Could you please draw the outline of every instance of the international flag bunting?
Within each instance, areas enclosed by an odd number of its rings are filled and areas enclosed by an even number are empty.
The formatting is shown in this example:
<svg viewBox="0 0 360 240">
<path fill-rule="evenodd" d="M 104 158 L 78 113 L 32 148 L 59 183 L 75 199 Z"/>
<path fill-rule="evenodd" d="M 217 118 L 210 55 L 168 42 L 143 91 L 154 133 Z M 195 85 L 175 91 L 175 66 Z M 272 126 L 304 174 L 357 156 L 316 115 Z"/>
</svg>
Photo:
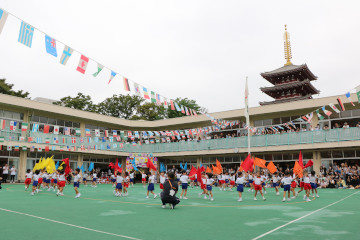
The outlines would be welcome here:
<svg viewBox="0 0 360 240">
<path fill-rule="evenodd" d="M 134 83 L 134 87 L 135 95 L 140 96 L 141 96 L 140 88 L 138 84 L 136 83 Z"/>
<path fill-rule="evenodd" d="M 113 130 L 112 133 L 113 131 L 113 137 L 117 137 L 117 130 Z"/>
<path fill-rule="evenodd" d="M 46 52 L 49 54 L 54 56 L 55 57 L 59 56 L 57 55 L 56 40 L 47 35 L 45 35 L 45 42 Z"/>
<path fill-rule="evenodd" d="M 127 78 L 123 77 L 123 82 L 125 91 L 130 91 L 130 89 L 129 82 Z"/>
<path fill-rule="evenodd" d="M 89 63 L 89 58 L 83 55 L 82 54 L 78 64 L 77 71 L 78 71 L 83 74 L 85 73 L 87 67 L 88 61 Z"/>
<path fill-rule="evenodd" d="M 156 103 L 156 101 L 155 92 L 151 91 L 151 101 L 152 103 Z"/>
<path fill-rule="evenodd" d="M 166 98 L 163 98 L 164 102 L 163 100 L 163 105 L 165 109 L 168 109 L 168 103 Z"/>
<path fill-rule="evenodd" d="M 352 105 L 352 106 L 356 106 L 355 105 L 352 101 L 351 99 L 351 95 L 350 92 L 347 92 L 345 95 L 348 100 Z"/>
<path fill-rule="evenodd" d="M 8 15 L 8 13 L 2 9 L 0 9 L 0 35 L 2 31 L 7 19 Z"/>
<path fill-rule="evenodd" d="M 321 108 L 324 113 L 328 116 L 329 116 L 333 113 L 325 109 L 325 106 L 324 106 Z"/>
<path fill-rule="evenodd" d="M 88 136 L 92 136 L 91 135 L 90 129 L 85 129 L 85 136 L 90 137 Z"/>
<path fill-rule="evenodd" d="M 7 151 L 12 151 L 12 146 L 7 146 Z"/>
<path fill-rule="evenodd" d="M 109 135 L 108 130 L 105 130 L 104 133 L 105 137 L 108 137 Z"/>
<path fill-rule="evenodd" d="M 42 147 L 38 147 L 37 150 L 38 152 L 42 152 Z"/>
<path fill-rule="evenodd" d="M 117 74 L 116 72 L 112 71 L 111 70 L 110 78 L 108 82 L 109 85 L 112 80 Z"/>
<path fill-rule="evenodd" d="M 4 136 L 0 136 L 0 141 L 1 143 L 5 141 L 5 137 Z"/>
<path fill-rule="evenodd" d="M 6 121 L 2 119 L 1 121 L 0 119 L 0 129 L 5 129 L 6 125 Z"/>
<path fill-rule="evenodd" d="M 338 103 L 341 111 L 345 111 L 345 108 L 340 98 L 337 98 Z"/>
<path fill-rule="evenodd" d="M 16 130 L 17 122 L 15 121 L 10 121 L 10 129 L 11 131 L 15 131 Z"/>
<path fill-rule="evenodd" d="M 317 115 L 319 120 L 323 120 L 325 117 L 320 114 L 320 110 L 318 109 L 317 108 L 316 113 Z"/>
<path fill-rule="evenodd" d="M 48 134 L 49 132 L 50 126 L 49 125 L 45 125 L 43 130 L 43 134 L 44 133 Z"/>
<path fill-rule="evenodd" d="M 65 135 L 70 135 L 70 128 L 69 127 L 65 127 L 64 132 Z"/>
<path fill-rule="evenodd" d="M 54 133 L 55 134 L 59 134 L 59 126 L 54 126 L 53 134 Z"/>
<path fill-rule="evenodd" d="M 185 113 L 185 111 L 184 106 L 181 106 L 181 111 L 184 115 Z"/>
<path fill-rule="evenodd" d="M 181 112 L 181 110 L 179 106 L 175 101 L 174 103 L 176 110 L 176 111 Z"/>
<path fill-rule="evenodd" d="M 150 99 L 150 97 L 147 91 L 147 88 L 143 87 L 144 97 L 146 99 Z"/>
<path fill-rule="evenodd" d="M 22 150 L 25 151 L 27 151 L 27 147 L 26 146 L 22 146 Z"/>
<path fill-rule="evenodd" d="M 45 152 L 49 152 L 49 146 L 45 146 Z"/>
<path fill-rule="evenodd" d="M 157 105 L 161 105 L 161 103 L 160 94 L 156 94 L 156 103 Z"/>
<path fill-rule="evenodd" d="M 187 107 L 185 106 L 184 106 L 186 114 L 188 117 L 190 115 Z"/>
<path fill-rule="evenodd" d="M 76 138 L 74 137 L 71 138 L 71 143 L 76 143 Z"/>
<path fill-rule="evenodd" d="M 100 137 L 100 130 L 99 129 L 95 129 L 95 135 L 96 137 Z"/>
<path fill-rule="evenodd" d="M 170 101 L 171 110 L 175 110 L 174 102 L 175 101 L 171 100 Z"/>
<path fill-rule="evenodd" d="M 76 135 L 80 136 L 81 135 L 81 131 L 80 128 L 77 128 L 75 129 Z"/>
<path fill-rule="evenodd" d="M 103 70 L 104 66 L 98 63 L 97 64 L 97 70 L 94 74 L 93 72 L 93 77 L 97 77 L 99 73 Z"/>
<path fill-rule="evenodd" d="M 63 65 L 67 65 L 66 64 L 68 60 L 71 56 L 73 52 L 73 49 L 67 46 L 65 46 L 61 57 L 60 59 L 60 63 Z"/>
<path fill-rule="evenodd" d="M 337 113 L 340 113 L 339 109 L 333 104 L 331 103 L 329 104 L 328 104 L 331 108 L 333 110 Z"/>
<path fill-rule="evenodd" d="M 359 104 L 360 102 L 360 85 L 355 88 L 358 99 Z"/>
<path fill-rule="evenodd" d="M 18 42 L 19 42 L 30 48 L 31 48 L 33 35 L 34 33 L 34 27 L 28 24 L 23 21 L 22 21 L 19 33 Z"/>
</svg>

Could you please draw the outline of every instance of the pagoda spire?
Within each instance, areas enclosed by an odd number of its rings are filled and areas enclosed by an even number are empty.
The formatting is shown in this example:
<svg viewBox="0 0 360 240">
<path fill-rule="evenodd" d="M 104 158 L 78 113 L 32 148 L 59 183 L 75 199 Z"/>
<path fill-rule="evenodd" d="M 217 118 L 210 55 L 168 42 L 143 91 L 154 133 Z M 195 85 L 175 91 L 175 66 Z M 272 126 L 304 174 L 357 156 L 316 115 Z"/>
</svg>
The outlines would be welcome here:
<svg viewBox="0 0 360 240">
<path fill-rule="evenodd" d="M 291 49 L 290 39 L 290 35 L 287 31 L 287 25 L 285 25 L 284 42 L 284 49 L 285 57 L 286 61 L 285 66 L 290 65 L 292 65 L 291 60 L 292 56 Z"/>
</svg>

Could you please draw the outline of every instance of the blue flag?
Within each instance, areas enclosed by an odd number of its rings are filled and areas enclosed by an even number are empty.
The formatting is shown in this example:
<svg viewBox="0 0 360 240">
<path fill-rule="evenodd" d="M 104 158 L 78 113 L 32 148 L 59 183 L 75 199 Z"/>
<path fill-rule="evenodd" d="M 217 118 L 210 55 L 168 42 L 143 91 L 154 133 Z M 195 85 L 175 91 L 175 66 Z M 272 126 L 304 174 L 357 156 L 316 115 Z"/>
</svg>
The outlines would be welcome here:
<svg viewBox="0 0 360 240">
<path fill-rule="evenodd" d="M 54 56 L 55 57 L 59 56 L 57 54 L 56 44 L 56 40 L 55 39 L 50 37 L 47 35 L 45 35 L 45 42 L 47 54 L 48 52 L 49 54 Z"/>
<path fill-rule="evenodd" d="M 94 168 L 94 164 L 92 161 L 89 165 L 89 168 L 88 169 L 90 173 Z"/>
<path fill-rule="evenodd" d="M 138 171 L 138 168 L 136 166 L 135 160 L 132 160 L 131 163 L 135 171 Z"/>
<path fill-rule="evenodd" d="M 30 48 L 31 48 L 33 35 L 34 33 L 34 27 L 22 21 L 19 34 L 18 41 L 19 42 Z"/>
<path fill-rule="evenodd" d="M 57 170 L 59 166 L 60 163 L 59 162 L 58 160 L 55 166 L 56 171 Z"/>
</svg>

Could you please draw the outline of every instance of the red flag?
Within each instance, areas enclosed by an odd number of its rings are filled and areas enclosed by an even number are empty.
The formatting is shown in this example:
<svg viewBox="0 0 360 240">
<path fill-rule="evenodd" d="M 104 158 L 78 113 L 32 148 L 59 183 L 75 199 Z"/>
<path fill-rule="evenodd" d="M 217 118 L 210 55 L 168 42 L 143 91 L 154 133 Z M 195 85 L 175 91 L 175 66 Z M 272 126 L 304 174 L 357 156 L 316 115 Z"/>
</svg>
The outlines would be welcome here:
<svg viewBox="0 0 360 240">
<path fill-rule="evenodd" d="M 299 164 L 303 169 L 304 167 L 303 160 L 301 151 L 300 150 L 299 157 Z"/>
<path fill-rule="evenodd" d="M 345 108 L 340 98 L 337 98 L 337 100 L 341 110 L 344 111 L 345 111 Z"/>
<path fill-rule="evenodd" d="M 156 168 L 152 162 L 150 158 L 148 158 L 147 166 L 148 168 L 153 170 L 156 171 Z"/>
<path fill-rule="evenodd" d="M 192 165 L 191 170 L 189 174 L 189 178 L 193 177 L 197 172 L 196 168 L 193 166 Z"/>
<path fill-rule="evenodd" d="M 114 169 L 115 166 L 114 165 L 111 161 L 109 164 L 109 167 L 112 169 Z"/>
<path fill-rule="evenodd" d="M 85 73 L 87 67 L 88 61 L 89 63 L 89 58 L 85 57 L 87 56 L 81 55 L 81 57 L 79 61 L 78 68 L 77 66 L 77 71 L 78 71 L 83 74 Z"/>
<path fill-rule="evenodd" d="M 240 167 L 245 171 L 247 172 L 248 171 L 252 171 L 253 167 L 253 158 L 252 160 L 250 153 L 242 163 Z"/>
<path fill-rule="evenodd" d="M 313 166 L 313 161 L 311 160 L 309 160 L 305 166 L 303 168 L 305 169 L 309 167 Z"/>
<path fill-rule="evenodd" d="M 216 159 L 216 166 L 222 173 L 223 171 L 223 169 L 219 161 Z"/>
<path fill-rule="evenodd" d="M 205 167 L 203 166 L 201 166 L 200 170 L 201 172 L 205 172 Z"/>
<path fill-rule="evenodd" d="M 259 158 L 255 158 L 254 160 L 254 164 L 255 166 L 259 166 L 261 168 L 266 168 L 266 167 L 265 163 L 266 165 L 266 160 L 261 159 Z"/>
<path fill-rule="evenodd" d="M 200 184 L 204 184 L 202 181 L 202 175 L 201 177 L 202 168 L 205 168 L 203 166 L 200 168 L 198 168 L 197 173 L 197 179 Z"/>
<path fill-rule="evenodd" d="M 49 125 L 45 125 L 43 131 L 43 133 L 49 133 Z"/>
<path fill-rule="evenodd" d="M 175 108 L 173 100 L 170 100 L 171 110 L 175 110 Z"/>
<path fill-rule="evenodd" d="M 62 160 L 66 166 L 65 171 L 65 175 L 68 175 L 71 171 L 71 169 L 69 163 L 69 158 L 66 158 Z"/>
</svg>

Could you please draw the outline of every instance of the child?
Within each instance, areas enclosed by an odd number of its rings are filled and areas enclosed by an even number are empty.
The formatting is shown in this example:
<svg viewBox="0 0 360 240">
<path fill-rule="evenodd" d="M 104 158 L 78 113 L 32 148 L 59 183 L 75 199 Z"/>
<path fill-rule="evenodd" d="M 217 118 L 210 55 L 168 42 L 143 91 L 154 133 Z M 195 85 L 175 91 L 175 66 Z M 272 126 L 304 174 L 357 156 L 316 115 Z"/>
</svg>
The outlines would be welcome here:
<svg viewBox="0 0 360 240">
<path fill-rule="evenodd" d="M 185 170 L 182 171 L 182 177 L 181 175 L 179 185 L 181 181 L 182 189 L 182 191 L 180 195 L 180 199 L 189 199 L 185 196 L 187 195 L 187 191 L 189 178 L 187 175 Z M 184 193 L 184 198 L 183 196 Z"/>
<path fill-rule="evenodd" d="M 223 190 L 225 191 L 227 187 L 229 187 L 230 180 L 230 176 L 228 172 L 226 172 L 224 176 L 223 175 L 224 181 Z"/>
<path fill-rule="evenodd" d="M 176 174 L 177 182 L 180 182 L 181 172 L 180 174 L 177 170 Z"/>
<path fill-rule="evenodd" d="M 166 179 L 165 174 L 166 173 L 162 172 L 160 174 L 160 189 L 163 190 L 164 188 L 163 184 L 164 184 Z"/>
<path fill-rule="evenodd" d="M 235 185 L 235 177 L 236 173 L 232 173 L 230 177 L 230 189 L 228 190 L 232 191 L 232 189 Z"/>
<path fill-rule="evenodd" d="M 237 189 L 239 196 L 239 197 L 238 201 L 241 202 L 242 202 L 242 198 L 243 188 L 244 186 L 243 185 L 245 181 L 245 177 L 243 173 L 244 172 L 239 172 L 239 175 L 237 179 L 236 178 Z"/>
<path fill-rule="evenodd" d="M 304 190 L 304 186 L 303 177 L 299 179 L 300 182 L 299 187 L 300 185 L 300 189 L 296 194 L 297 197 L 301 191 L 302 192 Z"/>
<path fill-rule="evenodd" d="M 129 178 L 129 173 L 127 172 L 125 172 L 124 186 L 123 191 L 123 196 L 127 196 L 128 194 L 127 188 L 129 187 L 130 177 Z"/>
<path fill-rule="evenodd" d="M 92 186 L 93 187 L 97 187 L 97 174 L 94 170 L 92 176 L 93 177 Z"/>
<path fill-rule="evenodd" d="M 201 175 L 202 181 L 201 188 L 203 191 L 203 192 L 198 194 L 200 198 L 202 194 L 203 196 L 204 194 L 204 199 L 207 199 L 207 195 L 209 195 L 207 191 L 206 185 L 207 181 L 207 179 L 204 171 L 203 173 L 202 171 Z"/>
<path fill-rule="evenodd" d="M 50 174 L 46 173 L 48 172 L 46 170 L 44 173 L 44 178 L 43 180 L 44 184 L 44 188 L 47 188 L 47 191 L 50 191 Z"/>
<path fill-rule="evenodd" d="M 122 189 L 123 179 L 124 181 L 123 177 L 122 177 L 120 172 L 117 172 L 116 183 L 117 183 L 116 185 L 116 189 L 114 191 L 115 196 L 118 197 L 122 196 Z"/>
<path fill-rule="evenodd" d="M 224 189 L 225 191 L 224 187 L 225 183 L 225 176 L 224 176 L 221 174 L 220 173 L 217 177 L 219 186 L 221 191 Z"/>
<path fill-rule="evenodd" d="M 280 179 L 277 172 L 272 176 L 273 187 L 275 188 L 276 194 L 276 195 L 280 195 L 279 190 L 279 183 L 278 183 Z"/>
<path fill-rule="evenodd" d="M 262 195 L 264 202 L 266 199 L 263 194 L 262 189 L 263 178 L 261 177 L 260 172 L 257 172 L 257 176 L 255 178 L 254 176 L 254 181 L 253 183 L 255 191 L 254 200 L 257 200 L 256 196 L 258 191 L 259 193 L 260 191 L 261 197 Z"/>
<path fill-rule="evenodd" d="M 252 173 L 248 174 L 248 180 L 250 187 L 249 191 L 248 189 L 249 193 L 251 190 L 253 192 L 254 191 L 254 187 L 253 180 L 254 177 Z"/>
<path fill-rule="evenodd" d="M 115 188 L 116 186 L 116 178 L 114 173 L 112 173 L 110 177 L 112 183 L 112 187 Z"/>
<path fill-rule="evenodd" d="M 55 171 L 52 175 L 52 186 L 54 193 L 55 191 L 55 190 L 57 186 L 58 180 L 57 181 L 58 175 L 59 174 Z"/>
<path fill-rule="evenodd" d="M 308 172 L 306 171 L 304 171 L 303 182 L 304 180 L 304 189 L 306 193 L 306 196 L 305 194 L 303 200 L 306 200 L 306 202 L 310 202 L 311 200 L 309 198 L 311 186 L 310 181 L 310 177 L 308 176 Z"/>
<path fill-rule="evenodd" d="M 31 195 L 33 196 L 35 192 L 35 189 L 38 193 L 37 189 L 38 183 L 40 172 L 39 170 L 36 170 L 34 175 L 32 176 L 33 182 L 32 192 Z"/>
<path fill-rule="evenodd" d="M 87 185 L 87 180 L 88 174 L 85 170 L 83 177 L 83 183 L 86 187 Z"/>
<path fill-rule="evenodd" d="M 262 170 L 261 175 L 262 181 L 262 185 L 261 183 L 263 190 L 264 188 L 264 194 L 268 193 L 266 191 L 266 182 L 268 178 L 267 177 Z"/>
<path fill-rule="evenodd" d="M 320 198 L 319 197 L 317 190 L 317 184 L 318 178 L 315 173 L 315 171 L 311 171 L 310 180 L 311 187 L 312 191 L 313 197 L 315 197 L 314 191 L 315 189 L 316 197 Z"/>
<path fill-rule="evenodd" d="M 31 170 L 29 169 L 27 169 L 27 171 L 25 175 L 26 175 L 25 186 L 25 190 L 26 192 L 28 188 L 31 183 L 32 175 Z"/>
<path fill-rule="evenodd" d="M 134 186 L 134 181 L 135 183 L 134 179 L 135 181 L 134 176 L 135 178 L 135 174 L 132 170 L 132 172 L 130 172 L 130 182 L 131 186 Z"/>
<path fill-rule="evenodd" d="M 75 198 L 79 198 L 81 195 L 79 191 L 78 190 L 79 186 L 80 188 L 80 181 L 81 177 L 80 170 L 78 167 L 75 171 L 74 182 L 74 189 L 76 194 Z"/>
<path fill-rule="evenodd" d="M 155 177 L 154 173 L 149 173 L 148 176 L 149 176 L 148 179 L 148 183 L 147 196 L 146 198 L 148 199 L 149 197 L 149 192 L 150 192 L 154 195 L 154 199 L 158 196 L 154 193 L 154 189 Z"/>
<path fill-rule="evenodd" d="M 143 172 L 139 170 L 139 171 L 142 175 L 142 183 L 144 188 L 146 188 L 146 179 L 147 175 Z"/>
<path fill-rule="evenodd" d="M 285 175 L 284 177 L 281 181 L 284 187 L 283 200 L 281 201 L 285 202 L 286 200 L 286 192 L 288 192 L 288 201 L 292 200 L 290 198 L 290 194 L 291 186 L 293 179 L 290 175 L 289 169 L 285 171 Z"/>
<path fill-rule="evenodd" d="M 64 188 L 66 183 L 66 179 L 65 175 L 64 170 L 62 170 L 59 172 L 58 185 L 58 192 L 56 194 L 57 196 L 61 195 L 61 196 L 65 195 L 63 194 L 63 190 Z"/>
<path fill-rule="evenodd" d="M 41 169 L 40 173 L 39 174 L 38 183 L 37 188 L 37 192 L 42 191 L 40 188 L 43 183 L 43 175 L 44 169 Z"/>
<path fill-rule="evenodd" d="M 210 200 L 213 201 L 215 200 L 213 198 L 212 187 L 214 183 L 213 175 L 212 173 L 208 173 L 207 176 L 208 177 L 206 181 L 206 187 L 208 195 L 210 194 L 211 198 Z"/>
<path fill-rule="evenodd" d="M 291 185 L 291 189 L 289 190 L 293 193 L 293 197 L 292 195 L 291 199 L 295 199 L 296 195 L 295 189 L 297 185 L 296 176 L 296 175 L 294 172 L 293 175 Z"/>
</svg>

